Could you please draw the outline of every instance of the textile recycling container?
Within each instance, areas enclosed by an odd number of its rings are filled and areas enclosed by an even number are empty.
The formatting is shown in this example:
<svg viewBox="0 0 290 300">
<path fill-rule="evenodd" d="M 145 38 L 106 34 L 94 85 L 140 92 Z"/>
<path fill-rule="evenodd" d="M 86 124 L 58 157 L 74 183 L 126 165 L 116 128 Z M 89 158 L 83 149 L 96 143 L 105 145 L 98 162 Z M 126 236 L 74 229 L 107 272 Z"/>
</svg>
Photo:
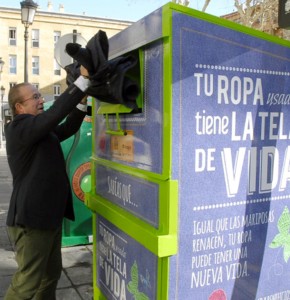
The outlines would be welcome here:
<svg viewBox="0 0 290 300">
<path fill-rule="evenodd" d="M 93 264 L 94 286 L 94 299 L 150 299 L 169 300 L 206 299 L 261 300 L 290 298 L 290 215 L 289 211 L 290 173 L 290 42 L 286 41 L 201 12 L 172 3 L 168 3 L 109 39 L 110 59 L 131 54 L 138 59 L 138 65 L 127 74 L 139 82 L 141 89 L 137 102 L 139 110 L 133 113 L 128 107 L 93 101 L 92 190 L 85 195 L 86 203 L 93 213 L 94 260 Z"/>
<path fill-rule="evenodd" d="M 89 113 L 85 118 L 78 132 L 74 135 L 61 143 L 62 149 L 66 163 L 66 167 L 70 182 L 72 191 L 73 203 L 75 214 L 75 221 L 71 221 L 67 219 L 63 219 L 62 230 L 62 247 L 66 247 L 93 243 L 92 242 L 92 211 L 84 204 L 85 196 L 85 192 L 89 191 L 91 187 L 91 160 L 90 162 L 92 143 L 92 119 Z M 46 110 L 54 102 L 50 101 L 45 103 Z M 91 99 L 89 96 L 88 101 L 88 106 L 91 107 Z"/>
</svg>

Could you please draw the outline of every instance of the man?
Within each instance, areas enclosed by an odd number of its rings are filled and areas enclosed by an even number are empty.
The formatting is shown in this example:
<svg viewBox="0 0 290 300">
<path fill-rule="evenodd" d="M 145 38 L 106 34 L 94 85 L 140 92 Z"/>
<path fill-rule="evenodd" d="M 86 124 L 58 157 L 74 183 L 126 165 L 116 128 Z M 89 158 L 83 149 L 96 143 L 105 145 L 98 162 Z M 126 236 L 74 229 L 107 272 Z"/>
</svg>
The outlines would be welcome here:
<svg viewBox="0 0 290 300">
<path fill-rule="evenodd" d="M 15 246 L 18 269 L 13 277 L 4 299 L 9 300 L 27 299 L 48 300 L 56 299 L 56 287 L 61 274 L 62 267 L 61 254 L 61 244 L 62 222 L 64 217 L 74 220 L 74 216 L 70 184 L 66 171 L 65 162 L 60 143 L 77 132 L 86 114 L 86 90 L 91 82 L 83 76 L 79 76 L 77 80 L 66 89 L 48 110 L 43 109 L 44 99 L 36 88 L 28 83 L 19 84 L 11 88 L 8 98 L 13 117 L 13 121 L 6 125 L 5 129 L 7 156 L 13 179 L 13 189 L 7 218 L 7 222 L 9 235 Z M 81 67 L 81 74 L 88 75 L 87 70 Z"/>
</svg>

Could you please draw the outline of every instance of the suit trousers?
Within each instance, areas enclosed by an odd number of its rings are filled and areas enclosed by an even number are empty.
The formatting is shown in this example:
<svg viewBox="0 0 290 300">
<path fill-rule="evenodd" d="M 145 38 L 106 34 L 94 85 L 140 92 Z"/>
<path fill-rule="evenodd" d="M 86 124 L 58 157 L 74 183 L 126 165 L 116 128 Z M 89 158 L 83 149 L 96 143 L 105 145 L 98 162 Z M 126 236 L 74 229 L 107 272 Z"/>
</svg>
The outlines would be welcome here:
<svg viewBox="0 0 290 300">
<path fill-rule="evenodd" d="M 8 227 L 8 232 L 11 240 L 14 244 L 15 248 L 15 254 L 18 268 L 12 279 L 11 283 L 3 300 L 22 300 L 26 299 L 41 300 L 56 300 L 56 289 L 58 281 L 61 275 L 62 268 L 61 247 L 62 227 L 54 230 L 42 230 L 23 227 Z"/>
</svg>

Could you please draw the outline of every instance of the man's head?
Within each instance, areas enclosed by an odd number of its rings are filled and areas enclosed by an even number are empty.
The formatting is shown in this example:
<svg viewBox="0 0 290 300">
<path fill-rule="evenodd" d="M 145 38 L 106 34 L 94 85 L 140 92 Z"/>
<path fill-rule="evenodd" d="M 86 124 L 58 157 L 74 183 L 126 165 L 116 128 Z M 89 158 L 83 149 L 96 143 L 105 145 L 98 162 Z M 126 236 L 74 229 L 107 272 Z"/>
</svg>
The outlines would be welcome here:
<svg viewBox="0 0 290 300">
<path fill-rule="evenodd" d="M 20 114 L 29 114 L 36 115 L 43 112 L 43 108 L 44 100 L 39 92 L 36 87 L 31 84 L 27 83 L 20 83 L 11 88 L 9 92 L 8 99 L 10 108 L 13 116 Z"/>
</svg>

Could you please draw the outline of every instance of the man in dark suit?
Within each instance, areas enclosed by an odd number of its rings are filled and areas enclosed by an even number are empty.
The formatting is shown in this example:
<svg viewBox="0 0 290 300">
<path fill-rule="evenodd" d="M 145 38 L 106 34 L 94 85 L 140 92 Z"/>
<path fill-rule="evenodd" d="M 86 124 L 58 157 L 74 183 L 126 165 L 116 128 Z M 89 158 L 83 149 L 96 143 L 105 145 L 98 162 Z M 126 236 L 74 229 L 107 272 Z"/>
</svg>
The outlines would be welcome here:
<svg viewBox="0 0 290 300">
<path fill-rule="evenodd" d="M 9 103 L 13 116 L 13 120 L 5 128 L 7 156 L 13 179 L 13 189 L 7 219 L 9 235 L 15 246 L 18 269 L 12 279 L 11 284 L 6 293 L 5 300 L 31 299 L 54 300 L 57 284 L 60 277 L 62 268 L 61 253 L 61 244 L 62 222 L 64 217 L 74 220 L 74 215 L 70 185 L 66 170 L 65 162 L 60 143 L 77 132 L 86 114 L 86 91 L 91 82 L 84 76 L 80 76 L 60 96 L 48 110 L 43 109 L 44 99 L 36 88 L 28 83 L 19 84 L 11 88 L 8 97 Z M 81 67 L 81 74 L 88 75 L 87 71 Z"/>
</svg>

